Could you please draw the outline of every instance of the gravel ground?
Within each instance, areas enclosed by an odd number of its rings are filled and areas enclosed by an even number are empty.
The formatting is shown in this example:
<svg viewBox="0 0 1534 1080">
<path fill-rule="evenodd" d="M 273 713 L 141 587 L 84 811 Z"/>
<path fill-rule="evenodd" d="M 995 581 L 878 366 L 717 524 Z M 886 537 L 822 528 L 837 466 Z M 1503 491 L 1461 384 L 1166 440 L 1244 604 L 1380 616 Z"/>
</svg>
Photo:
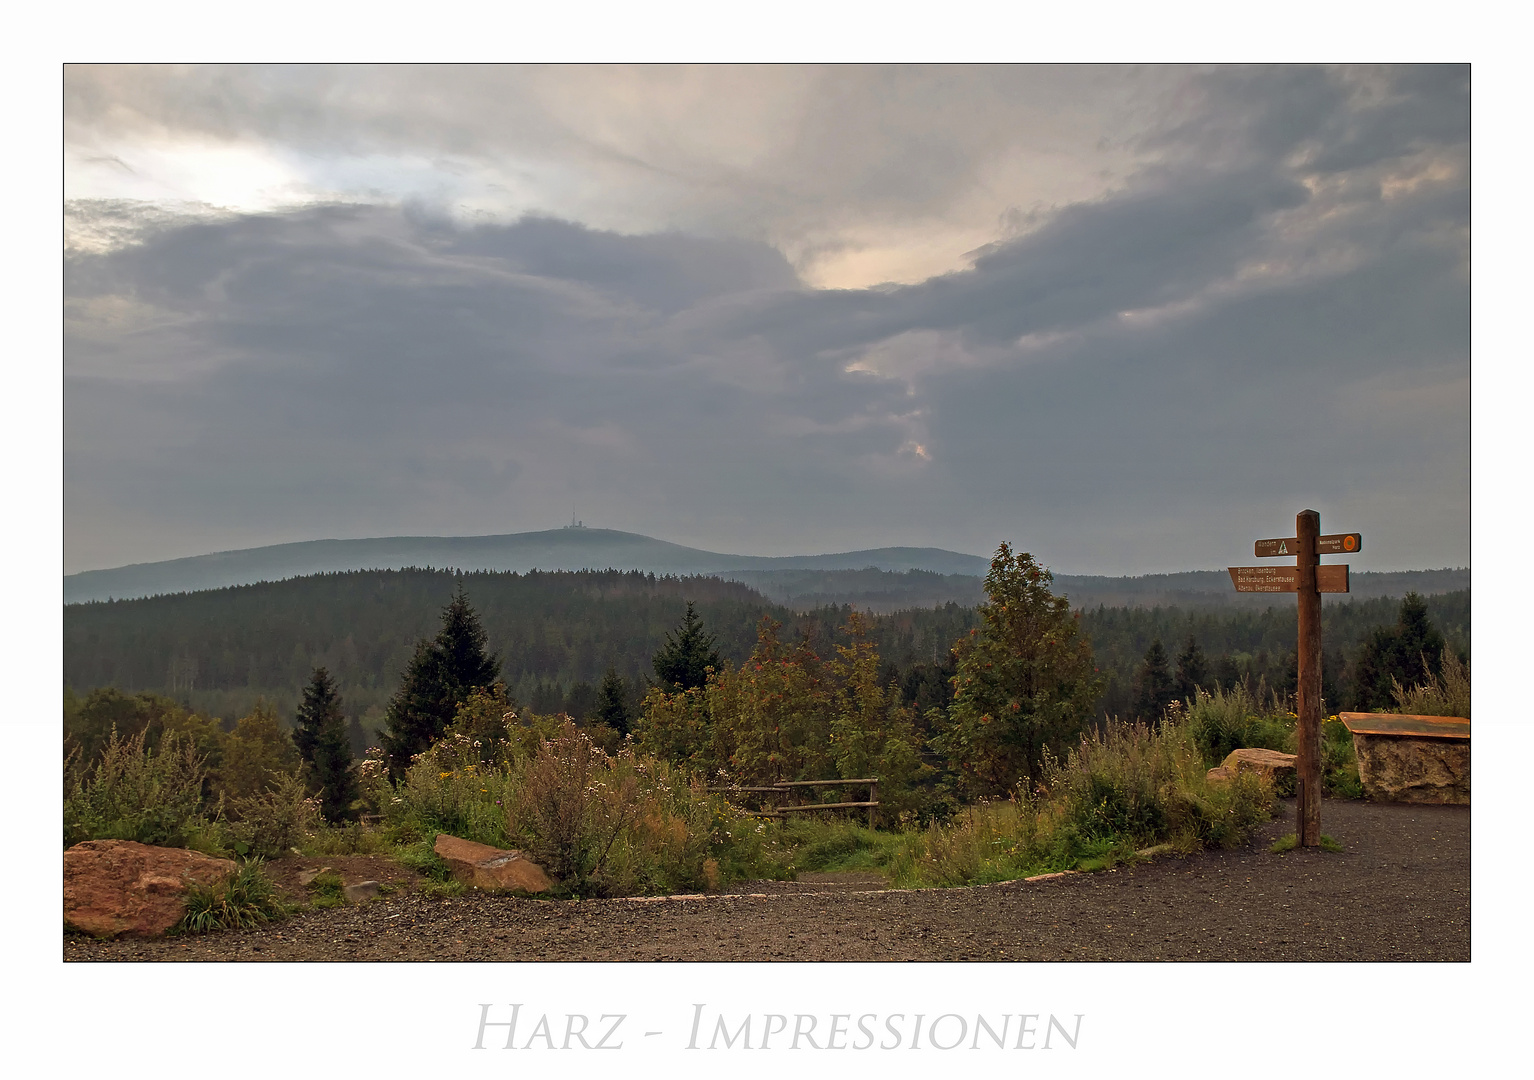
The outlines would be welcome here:
<svg viewBox="0 0 1534 1080">
<path fill-rule="evenodd" d="M 217 933 L 190 939 L 100 941 L 66 933 L 63 958 L 82 961 L 214 960 L 271 961 L 650 961 L 1267 960 L 1470 961 L 1470 809 L 1327 801 L 1322 810 L 1323 831 L 1344 845 L 1341 854 L 1308 849 L 1275 856 L 1267 850 L 1273 839 L 1294 829 L 1292 804 L 1247 849 L 1163 858 L 1118 870 L 966 889 L 891 891 L 871 875 L 804 875 L 795 883 L 749 883 L 729 895 L 700 898 L 551 902 L 478 894 L 446 899 L 428 898 L 408 887 L 356 906 L 306 912 L 258 931 Z"/>
</svg>

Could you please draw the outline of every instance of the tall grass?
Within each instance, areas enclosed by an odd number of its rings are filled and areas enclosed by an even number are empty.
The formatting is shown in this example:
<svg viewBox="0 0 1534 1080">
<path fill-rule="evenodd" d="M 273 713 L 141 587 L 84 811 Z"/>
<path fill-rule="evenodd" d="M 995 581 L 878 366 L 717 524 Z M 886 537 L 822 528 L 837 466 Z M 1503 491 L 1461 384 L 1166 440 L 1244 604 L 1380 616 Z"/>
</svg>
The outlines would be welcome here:
<svg viewBox="0 0 1534 1080">
<path fill-rule="evenodd" d="M 1073 868 L 1094 869 L 1133 857 L 1137 849 L 1165 843 L 1185 852 L 1207 846 L 1228 847 L 1247 841 L 1257 826 L 1272 816 L 1272 787 L 1252 774 L 1241 774 L 1222 784 L 1207 781 L 1205 759 L 1190 723 L 1173 715 L 1157 729 L 1114 722 L 1101 731 L 1086 735 L 1064 760 L 1047 760 L 1040 789 L 1005 802 L 976 805 L 961 812 L 950 827 L 936 826 L 892 857 L 889 868 L 896 884 L 955 886 L 998 881 Z"/>
<path fill-rule="evenodd" d="M 288 912 L 263 870 L 261 860 L 257 858 L 242 862 L 237 872 L 224 882 L 209 886 L 191 886 L 187 892 L 187 910 L 180 922 L 172 929 L 172 934 L 198 934 L 223 929 L 251 929 L 266 923 L 284 918 Z"/>
<path fill-rule="evenodd" d="M 1276 696 L 1260 682 L 1254 695 L 1241 685 L 1229 690 L 1197 691 L 1194 699 L 1183 706 L 1192 737 L 1208 767 L 1218 766 L 1235 748 L 1260 748 L 1292 753 L 1295 749 L 1293 716 L 1281 707 Z"/>
<path fill-rule="evenodd" d="M 1392 677 L 1392 695 L 1396 704 L 1395 712 L 1422 715 L 1470 717 L 1470 680 L 1468 670 L 1453 651 L 1446 646 L 1443 651 L 1441 673 L 1435 677 L 1430 675 L 1425 682 L 1405 688 L 1398 680 Z"/>
<path fill-rule="evenodd" d="M 64 802 L 64 846 L 91 839 L 116 839 L 163 846 L 183 846 L 208 828 L 203 812 L 203 787 L 205 760 L 191 741 L 167 730 L 157 751 L 145 745 L 146 731 L 121 739 L 114 726 L 94 768 L 86 775 L 67 767 L 75 776 L 73 787 Z"/>
</svg>

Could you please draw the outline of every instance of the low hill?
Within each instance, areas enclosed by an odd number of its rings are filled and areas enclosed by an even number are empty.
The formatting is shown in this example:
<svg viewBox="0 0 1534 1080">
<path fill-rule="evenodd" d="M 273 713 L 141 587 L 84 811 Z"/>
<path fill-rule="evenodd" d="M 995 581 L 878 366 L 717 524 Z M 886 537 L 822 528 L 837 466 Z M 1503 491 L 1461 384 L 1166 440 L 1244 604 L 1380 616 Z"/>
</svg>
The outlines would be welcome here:
<svg viewBox="0 0 1534 1080">
<path fill-rule="evenodd" d="M 696 549 L 637 534 L 605 529 L 574 527 L 537 532 L 469 537 L 395 537 L 352 540 L 318 540 L 215 553 L 187 558 L 76 573 L 63 578 L 66 604 L 200 591 L 335 572 L 433 567 L 475 571 L 635 570 L 661 575 L 710 575 L 745 581 L 747 574 L 776 574 L 786 571 L 921 571 L 933 575 L 983 576 L 990 565 L 986 558 L 934 548 L 891 547 L 831 554 L 775 557 L 726 554 Z"/>
</svg>

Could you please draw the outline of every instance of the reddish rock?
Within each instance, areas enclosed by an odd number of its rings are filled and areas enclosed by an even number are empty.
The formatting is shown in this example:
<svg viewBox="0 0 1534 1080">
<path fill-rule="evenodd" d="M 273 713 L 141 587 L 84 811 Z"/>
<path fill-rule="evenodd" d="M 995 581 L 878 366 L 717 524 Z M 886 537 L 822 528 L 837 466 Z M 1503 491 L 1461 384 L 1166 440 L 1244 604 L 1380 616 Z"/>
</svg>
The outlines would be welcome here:
<svg viewBox="0 0 1534 1080">
<path fill-rule="evenodd" d="M 516 850 L 503 850 L 444 834 L 438 834 L 433 850 L 448 864 L 455 879 L 475 888 L 495 890 L 517 890 L 533 893 L 545 892 L 553 885 L 543 868 Z"/>
<path fill-rule="evenodd" d="M 64 851 L 64 918 L 66 926 L 106 939 L 120 935 L 151 937 L 162 936 L 182 918 L 186 910 L 185 891 L 192 884 L 211 887 L 237 871 L 235 862 L 188 850 L 157 847 L 129 841 L 104 840 L 83 842 Z"/>
</svg>

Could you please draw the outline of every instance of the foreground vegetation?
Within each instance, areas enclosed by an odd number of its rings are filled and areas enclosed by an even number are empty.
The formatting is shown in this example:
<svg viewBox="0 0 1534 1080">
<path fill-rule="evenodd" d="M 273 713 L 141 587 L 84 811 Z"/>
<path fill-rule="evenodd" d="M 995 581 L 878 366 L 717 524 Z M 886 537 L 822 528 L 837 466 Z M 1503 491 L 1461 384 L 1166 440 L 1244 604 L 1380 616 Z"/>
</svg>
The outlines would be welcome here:
<svg viewBox="0 0 1534 1080">
<path fill-rule="evenodd" d="M 384 853 L 422 874 L 432 891 L 459 891 L 432 847 L 439 833 L 526 852 L 557 880 L 556 896 L 591 897 L 714 891 L 741 880 L 790 877 L 804 870 L 876 869 L 904 887 L 967 885 L 1135 860 L 1151 849 L 1180 852 L 1245 843 L 1284 794 L 1251 774 L 1211 782 L 1206 773 L 1238 747 L 1294 751 L 1294 713 L 1266 681 L 1190 682 L 1190 693 L 1160 703 L 1152 718 L 1122 722 L 1093 717 L 1102 682 L 1079 616 L 1051 592 L 1049 572 L 1003 544 L 992 565 L 977 623 L 950 649 L 951 685 L 947 704 L 924 707 L 887 674 L 866 620 L 850 611 L 828 651 L 808 635 L 785 643 L 777 620 L 761 619 L 753 648 L 738 664 L 723 654 L 692 605 L 652 658 L 655 676 L 641 702 L 631 703 L 612 669 L 586 722 L 531 710 L 514 699 L 461 582 L 434 638 L 420 638 L 389 702 L 385 738 L 355 768 L 347 761 L 342 702 L 326 668 L 315 669 L 289 729 L 264 702 L 230 727 L 154 695 L 102 690 L 66 712 L 64 843 L 111 838 L 190 848 L 243 860 L 235 881 L 192 896 L 184 932 L 255 924 L 285 913 L 260 872 L 262 859 Z M 1372 659 L 1401 711 L 1469 715 L 1469 671 L 1409 597 L 1395 630 L 1371 638 Z M 760 813 L 760 789 L 785 781 L 857 780 L 878 778 L 880 829 L 867 828 L 834 809 L 783 819 Z M 1333 797 L 1361 794 L 1351 737 L 1334 716 L 1323 727 L 1323 785 Z M 309 887 L 316 906 L 342 902 L 340 879 L 319 878 Z M 811 801 L 848 801 L 841 790 L 802 788 Z M 1425 642 L 1441 646 L 1435 658 L 1410 649 Z"/>
</svg>

